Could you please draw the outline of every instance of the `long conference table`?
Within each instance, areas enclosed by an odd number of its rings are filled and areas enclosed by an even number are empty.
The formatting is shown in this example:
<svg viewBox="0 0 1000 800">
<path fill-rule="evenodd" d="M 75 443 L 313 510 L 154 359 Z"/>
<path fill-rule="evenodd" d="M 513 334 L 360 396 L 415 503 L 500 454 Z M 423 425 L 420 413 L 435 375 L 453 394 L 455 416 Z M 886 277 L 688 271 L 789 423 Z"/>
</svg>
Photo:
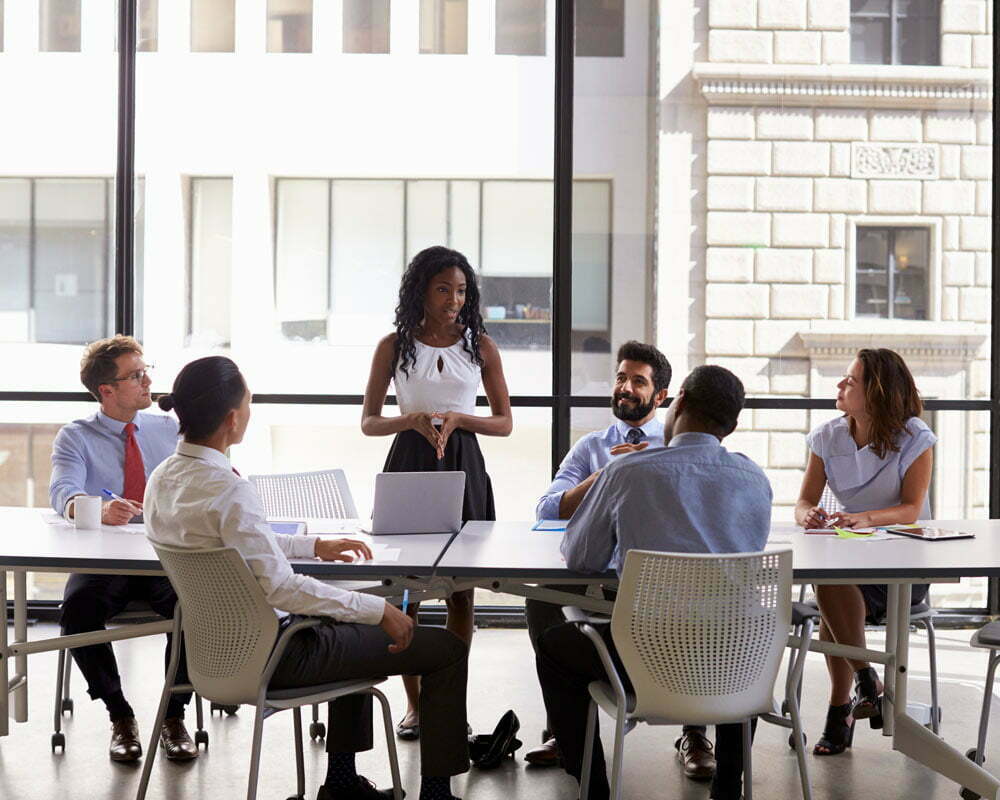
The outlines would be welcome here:
<svg viewBox="0 0 1000 800">
<path fill-rule="evenodd" d="M 888 583 L 889 603 L 884 650 L 864 650 L 813 640 L 811 650 L 865 659 L 885 666 L 885 735 L 892 737 L 893 748 L 985 798 L 1000 799 L 1000 782 L 910 715 L 907 703 L 909 640 L 909 606 L 899 598 L 908 598 L 911 583 L 953 582 L 965 577 L 1000 577 L 1000 520 L 940 520 L 933 525 L 975 533 L 975 539 L 928 543 L 904 538 L 866 542 L 821 535 L 807 535 L 793 525 L 774 523 L 767 548 L 793 550 L 793 578 L 800 583 Z M 559 551 L 560 532 L 531 530 L 531 522 L 470 522 L 457 534 L 378 536 L 372 540 L 378 549 L 373 560 L 350 564 L 301 559 L 292 562 L 296 571 L 323 579 L 367 583 L 362 590 L 392 598 L 409 589 L 411 599 L 446 596 L 448 592 L 474 587 L 608 611 L 611 607 L 605 600 L 558 591 L 558 584 L 616 584 L 615 573 L 587 574 L 568 571 Z M 139 525 L 79 532 L 40 509 L 0 508 L 0 601 L 5 623 L 0 629 L 0 737 L 8 734 L 8 714 L 17 722 L 27 722 L 28 655 L 70 647 L 166 632 L 171 626 L 167 621 L 125 626 L 107 631 L 27 641 L 27 573 L 37 572 L 163 575 L 162 569 Z M 357 536 L 356 527 L 337 520 L 310 520 L 310 533 L 335 536 Z M 8 637 L 7 571 L 13 574 L 13 638 Z"/>
</svg>

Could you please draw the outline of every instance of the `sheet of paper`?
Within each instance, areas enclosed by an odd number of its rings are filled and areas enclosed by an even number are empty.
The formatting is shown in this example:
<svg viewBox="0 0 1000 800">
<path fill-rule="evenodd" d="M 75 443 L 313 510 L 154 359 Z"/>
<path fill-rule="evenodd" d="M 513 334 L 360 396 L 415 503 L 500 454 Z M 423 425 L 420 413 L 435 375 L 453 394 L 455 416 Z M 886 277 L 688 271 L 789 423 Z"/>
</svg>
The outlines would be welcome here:
<svg viewBox="0 0 1000 800">
<path fill-rule="evenodd" d="M 361 530 L 361 521 L 357 519 L 319 518 L 306 519 L 307 534 L 324 535 L 346 535 L 363 537 Z"/>
<path fill-rule="evenodd" d="M 567 526 L 567 520 L 538 520 L 532 527 L 532 531 L 557 532 L 565 531 Z"/>
</svg>

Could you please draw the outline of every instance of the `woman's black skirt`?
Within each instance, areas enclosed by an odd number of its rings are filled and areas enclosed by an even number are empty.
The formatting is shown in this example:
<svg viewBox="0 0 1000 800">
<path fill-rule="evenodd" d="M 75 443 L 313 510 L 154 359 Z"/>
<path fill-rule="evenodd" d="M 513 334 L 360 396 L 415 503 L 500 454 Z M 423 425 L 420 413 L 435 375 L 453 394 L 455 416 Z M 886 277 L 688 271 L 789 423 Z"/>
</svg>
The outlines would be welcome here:
<svg viewBox="0 0 1000 800">
<path fill-rule="evenodd" d="M 456 429 L 450 435 L 446 444 L 443 458 L 439 460 L 436 451 L 418 431 L 409 430 L 398 433 L 393 442 L 384 465 L 383 472 L 463 471 L 466 475 L 465 491 L 462 515 L 463 521 L 496 519 L 493 491 L 476 435 L 463 429 Z"/>
<path fill-rule="evenodd" d="M 866 607 L 866 621 L 870 624 L 880 624 L 885 617 L 888 609 L 887 585 L 859 585 Z M 911 588 L 911 607 L 921 604 L 926 602 L 930 584 L 914 584 Z"/>
</svg>

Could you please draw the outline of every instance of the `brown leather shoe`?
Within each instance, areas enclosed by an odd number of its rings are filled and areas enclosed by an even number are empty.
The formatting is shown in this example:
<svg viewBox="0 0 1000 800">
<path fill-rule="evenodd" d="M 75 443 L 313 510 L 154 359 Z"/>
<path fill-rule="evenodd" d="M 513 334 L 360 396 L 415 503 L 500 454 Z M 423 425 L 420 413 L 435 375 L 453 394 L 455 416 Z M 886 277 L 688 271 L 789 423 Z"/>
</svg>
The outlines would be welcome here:
<svg viewBox="0 0 1000 800">
<path fill-rule="evenodd" d="M 712 779 L 716 770 L 716 761 L 713 751 L 713 746 L 704 735 L 696 731 L 691 731 L 684 734 L 674 742 L 678 758 L 683 765 L 685 776 L 690 779 L 698 781 L 704 781 Z"/>
<path fill-rule="evenodd" d="M 109 749 L 109 756 L 111 760 L 121 762 L 132 762 L 138 760 L 142 754 L 142 749 L 139 739 L 139 733 L 137 723 L 134 716 L 112 721 L 112 732 Z"/>
<path fill-rule="evenodd" d="M 165 718 L 160 734 L 160 745 L 164 750 L 166 758 L 175 761 L 188 761 L 197 758 L 199 754 L 196 745 L 189 735 L 181 718 Z"/>
<path fill-rule="evenodd" d="M 536 766 L 545 767 L 560 766 L 561 760 L 555 737 L 549 737 L 539 746 L 531 749 L 526 752 L 524 757 L 526 762 Z"/>
</svg>

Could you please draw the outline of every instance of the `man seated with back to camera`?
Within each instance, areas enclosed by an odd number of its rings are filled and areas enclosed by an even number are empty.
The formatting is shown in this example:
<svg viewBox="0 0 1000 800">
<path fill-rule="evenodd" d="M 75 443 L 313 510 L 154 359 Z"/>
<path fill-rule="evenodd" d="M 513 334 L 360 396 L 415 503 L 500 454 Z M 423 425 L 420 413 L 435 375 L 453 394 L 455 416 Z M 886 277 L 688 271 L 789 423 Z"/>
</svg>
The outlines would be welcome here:
<svg viewBox="0 0 1000 800">
<path fill-rule="evenodd" d="M 651 448 L 611 464 L 599 474 L 568 525 L 561 547 L 568 569 L 581 572 L 603 572 L 610 565 L 620 574 L 626 552 L 631 549 L 695 553 L 757 552 L 765 546 L 770 528 L 772 490 L 763 470 L 746 456 L 727 451 L 720 442 L 735 429 L 744 401 L 743 385 L 733 373 L 719 366 L 700 366 L 690 373 L 668 410 L 664 424 L 665 448 Z M 549 629 L 539 638 L 536 663 L 546 709 L 567 772 L 580 780 L 589 702 L 588 683 L 607 678 L 596 649 L 574 624 L 564 623 Z M 742 792 L 742 749 L 741 724 L 716 725 L 716 769 L 710 796 L 718 800 L 738 800 Z M 589 797 L 583 800 L 605 800 L 610 794 L 600 737 L 596 736 Z M 618 657 L 607 625 L 600 630 L 614 658 Z"/>
</svg>

